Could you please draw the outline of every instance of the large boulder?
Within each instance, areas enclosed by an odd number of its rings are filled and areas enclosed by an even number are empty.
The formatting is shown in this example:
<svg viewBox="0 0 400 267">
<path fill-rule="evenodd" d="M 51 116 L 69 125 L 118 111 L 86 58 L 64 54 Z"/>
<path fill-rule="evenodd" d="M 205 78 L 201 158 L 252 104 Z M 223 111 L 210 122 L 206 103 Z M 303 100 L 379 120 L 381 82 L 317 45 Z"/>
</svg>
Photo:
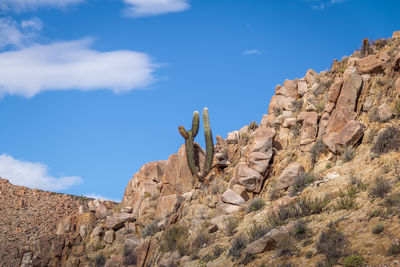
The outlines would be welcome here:
<svg viewBox="0 0 400 267">
<path fill-rule="evenodd" d="M 185 201 L 183 197 L 177 194 L 173 194 L 173 195 L 164 196 L 160 197 L 159 202 L 158 200 L 157 208 L 155 216 L 157 218 L 163 219 L 167 217 L 171 214 L 175 212 L 183 201 Z"/>
<path fill-rule="evenodd" d="M 258 254 L 262 253 L 266 251 L 269 251 L 275 248 L 277 243 L 282 236 L 289 233 L 288 232 L 285 228 L 286 227 L 282 227 L 278 228 L 275 228 L 270 231 L 259 239 L 249 244 L 244 251 L 245 254 L 251 255 Z"/>
<path fill-rule="evenodd" d="M 328 92 L 328 101 L 333 102 L 331 103 L 336 103 L 337 100 L 340 94 L 341 89 L 343 84 L 343 78 L 337 78 L 331 86 Z"/>
<path fill-rule="evenodd" d="M 299 163 L 298 162 L 294 162 L 294 163 L 289 164 L 284 170 L 278 179 L 277 183 L 275 187 L 277 190 L 285 189 L 293 185 L 294 181 L 302 175 L 304 174 L 305 170 L 303 166 Z"/>
<path fill-rule="evenodd" d="M 350 70 L 346 71 L 342 88 L 336 104 L 337 107 L 355 111 L 357 99 L 361 89 L 363 81 L 362 76 L 356 73 L 354 69 L 348 69 Z"/>
<path fill-rule="evenodd" d="M 259 172 L 249 167 L 244 163 L 242 163 L 244 162 L 240 163 L 235 167 L 234 176 L 240 183 L 242 185 L 249 191 L 258 191 L 258 193 L 261 189 L 261 185 L 263 178 Z"/>
<path fill-rule="evenodd" d="M 383 72 L 385 61 L 381 58 L 376 55 L 370 55 L 368 56 L 358 60 L 357 63 L 357 71 L 362 74 L 369 73 L 367 74 L 378 73 Z"/>
<path fill-rule="evenodd" d="M 241 205 L 241 204 L 245 203 L 245 200 L 238 194 L 232 190 L 231 189 L 227 189 L 221 196 L 221 200 L 226 203 L 237 205 Z"/>
<path fill-rule="evenodd" d="M 134 219 L 131 213 L 116 213 L 110 216 L 107 216 L 105 223 L 105 228 L 114 230 L 118 230 L 120 228 L 124 226 L 125 222 L 133 221 Z"/>
<path fill-rule="evenodd" d="M 364 133 L 365 125 L 357 121 L 353 120 L 349 122 L 348 122 L 342 130 L 336 137 L 335 140 L 335 144 L 338 146 L 344 147 L 353 146 L 360 140 Z"/>
</svg>

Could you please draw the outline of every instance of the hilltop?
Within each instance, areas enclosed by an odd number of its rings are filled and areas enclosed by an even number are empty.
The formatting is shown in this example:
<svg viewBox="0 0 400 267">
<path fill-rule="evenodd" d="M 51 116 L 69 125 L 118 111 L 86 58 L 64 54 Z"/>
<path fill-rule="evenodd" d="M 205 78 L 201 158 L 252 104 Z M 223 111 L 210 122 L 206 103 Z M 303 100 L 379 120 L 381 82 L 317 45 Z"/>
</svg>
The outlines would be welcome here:
<svg viewBox="0 0 400 267">
<path fill-rule="evenodd" d="M 58 224 L 54 232 L 32 239 L 20 254 L 22 266 L 261 266 L 363 266 L 393 266 L 399 264 L 400 256 L 400 32 L 395 32 L 392 38 L 373 41 L 364 40 L 361 48 L 348 57 L 334 61 L 330 70 L 318 73 L 310 69 L 303 78 L 288 80 L 277 86 L 268 108 L 268 114 L 263 115 L 260 124 L 252 123 L 227 134 L 226 140 L 217 135 L 213 167 L 203 183 L 196 180 L 191 173 L 186 160 L 186 150 L 184 145 L 166 160 L 147 163 L 135 174 L 126 187 L 122 203 L 115 205 L 97 200 L 81 205 L 78 212 L 68 214 Z M 201 166 L 205 158 L 205 152 L 198 148 L 196 152 Z"/>
</svg>

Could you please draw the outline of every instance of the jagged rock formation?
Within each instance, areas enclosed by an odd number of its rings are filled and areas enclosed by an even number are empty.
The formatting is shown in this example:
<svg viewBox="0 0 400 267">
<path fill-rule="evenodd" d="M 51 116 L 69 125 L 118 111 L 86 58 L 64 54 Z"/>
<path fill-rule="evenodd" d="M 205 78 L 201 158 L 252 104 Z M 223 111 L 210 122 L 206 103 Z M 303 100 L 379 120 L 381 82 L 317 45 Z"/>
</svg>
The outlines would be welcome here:
<svg viewBox="0 0 400 267">
<path fill-rule="evenodd" d="M 378 40 L 371 44 L 364 41 L 363 49 L 339 61 L 335 60 L 330 70 L 319 73 L 309 69 L 304 78 L 286 81 L 277 87 L 268 108 L 268 114 L 264 115 L 259 126 L 254 123 L 228 134 L 226 140 L 218 136 L 213 170 L 205 177 L 204 183 L 198 184 L 192 175 L 186 161 L 186 153 L 184 145 L 166 161 L 147 163 L 128 183 L 122 203 L 116 208 L 99 201 L 90 202 L 88 209 L 82 209 L 81 213 L 66 218 L 58 226 L 57 235 L 32 242 L 22 261 L 23 266 L 240 266 L 317 266 L 332 266 L 338 263 L 347 266 L 360 266 L 365 263 L 371 266 L 395 265 L 400 254 L 400 228 L 398 224 L 400 205 L 400 162 L 400 33 L 394 33 L 393 38 Z M 204 164 L 204 152 L 199 146 L 197 152 L 200 164 Z"/>
<path fill-rule="evenodd" d="M 0 266 L 9 267 L 18 265 L 23 254 L 30 250 L 26 246 L 30 240 L 43 236 L 55 234 L 58 221 L 67 215 L 77 212 L 81 203 L 85 199 L 74 196 L 68 195 L 29 189 L 25 187 L 12 185 L 8 181 L 0 178 L 0 211 L 1 215 L 0 224 Z"/>
</svg>

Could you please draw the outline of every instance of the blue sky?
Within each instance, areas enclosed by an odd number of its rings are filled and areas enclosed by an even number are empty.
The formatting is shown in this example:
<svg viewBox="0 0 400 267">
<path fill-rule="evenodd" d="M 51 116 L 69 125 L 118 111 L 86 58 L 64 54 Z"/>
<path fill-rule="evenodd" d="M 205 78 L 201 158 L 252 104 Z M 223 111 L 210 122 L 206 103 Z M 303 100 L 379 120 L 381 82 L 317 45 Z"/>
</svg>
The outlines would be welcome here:
<svg viewBox="0 0 400 267">
<path fill-rule="evenodd" d="M 126 185 L 136 171 L 146 162 L 165 159 L 176 152 L 184 141 L 177 131 L 179 125 L 190 126 L 193 111 L 208 106 L 213 134 L 225 137 L 228 132 L 238 129 L 254 120 L 258 122 L 267 111 L 269 101 L 276 85 L 286 80 L 303 77 L 308 68 L 320 71 L 328 69 L 333 60 L 350 54 L 359 47 L 363 38 L 377 39 L 390 37 L 395 30 L 400 30 L 399 1 L 345 0 L 298 0 L 294 1 L 226 0 L 1 0 L 0 8 L 0 176 L 9 179 L 12 183 L 54 191 L 82 195 L 99 195 L 111 199 L 120 200 Z M 196 140 L 203 144 L 203 137 L 200 133 Z"/>
</svg>

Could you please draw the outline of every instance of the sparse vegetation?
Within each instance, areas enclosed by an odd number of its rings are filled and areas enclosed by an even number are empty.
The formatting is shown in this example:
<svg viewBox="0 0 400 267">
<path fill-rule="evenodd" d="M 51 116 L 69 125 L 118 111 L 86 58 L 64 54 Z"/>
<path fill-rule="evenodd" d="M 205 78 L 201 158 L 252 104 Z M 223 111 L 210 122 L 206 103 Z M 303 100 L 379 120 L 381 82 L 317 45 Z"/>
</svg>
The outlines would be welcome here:
<svg viewBox="0 0 400 267">
<path fill-rule="evenodd" d="M 225 229 L 229 236 L 231 236 L 235 234 L 236 233 L 236 229 L 239 223 L 239 222 L 238 218 L 234 217 L 229 217 L 225 222 Z"/>
<path fill-rule="evenodd" d="M 315 164 L 319 156 L 323 153 L 324 153 L 327 147 L 326 146 L 323 142 L 322 140 L 318 140 L 313 146 L 310 151 L 311 155 L 311 158 L 312 164 Z"/>
<path fill-rule="evenodd" d="M 363 257 L 360 256 L 356 254 L 353 254 L 348 256 L 343 259 L 343 266 L 348 267 L 355 267 L 362 266 L 364 261 Z"/>
<path fill-rule="evenodd" d="M 196 251 L 207 246 L 210 241 L 210 237 L 208 233 L 206 232 L 200 232 L 195 238 L 192 243 L 192 249 Z"/>
<path fill-rule="evenodd" d="M 306 172 L 308 173 L 303 173 L 298 177 L 295 179 L 293 184 L 290 189 L 290 196 L 294 196 L 302 192 L 305 188 L 316 180 L 315 176 L 310 172 Z"/>
<path fill-rule="evenodd" d="M 126 246 L 125 245 L 123 254 L 124 258 L 124 264 L 127 265 L 136 265 L 137 263 L 137 256 L 134 249 L 136 248 L 130 246 Z"/>
<path fill-rule="evenodd" d="M 248 238 L 250 243 L 257 240 L 269 232 L 272 228 L 266 224 L 253 222 L 253 224 L 246 234 L 248 234 Z"/>
<path fill-rule="evenodd" d="M 339 192 L 339 198 L 336 203 L 335 209 L 339 210 L 341 209 L 345 209 L 347 210 L 356 208 L 355 197 L 356 193 L 358 192 L 358 188 L 354 185 L 347 187 L 345 192 L 344 193 L 341 189 Z"/>
<path fill-rule="evenodd" d="M 372 197 L 378 197 L 382 198 L 391 190 L 391 186 L 389 181 L 386 179 L 382 177 L 376 177 L 373 182 L 373 183 L 370 187 L 369 191 L 369 195 Z"/>
<path fill-rule="evenodd" d="M 173 225 L 168 229 L 164 232 L 161 243 L 161 250 L 165 252 L 171 252 L 176 250 L 181 256 L 185 255 L 189 252 L 188 249 L 187 240 L 188 232 L 186 227 L 178 225 Z"/>
<path fill-rule="evenodd" d="M 249 202 L 248 206 L 246 208 L 246 212 L 248 213 L 260 210 L 265 206 L 265 204 L 264 200 L 259 197 L 252 198 Z"/>
<path fill-rule="evenodd" d="M 280 197 L 280 193 L 278 189 L 277 188 L 272 186 L 269 192 L 269 195 L 268 196 L 270 201 L 272 201 L 278 199 Z"/>
<path fill-rule="evenodd" d="M 299 100 L 294 100 L 291 102 L 292 106 L 292 111 L 297 112 L 301 110 L 303 104 L 303 100 L 301 99 L 297 99 Z"/>
<path fill-rule="evenodd" d="M 353 148 L 351 148 L 347 149 L 343 154 L 342 157 L 342 161 L 345 163 L 350 161 L 354 159 L 355 155 L 355 152 Z"/>
<path fill-rule="evenodd" d="M 384 229 L 384 225 L 381 223 L 377 223 L 372 229 L 372 233 L 374 234 L 378 234 L 382 233 Z"/>
<path fill-rule="evenodd" d="M 200 263 L 203 264 L 207 263 L 216 259 L 224 252 L 224 249 L 217 245 L 213 249 L 213 251 L 207 254 L 200 259 Z"/>
<path fill-rule="evenodd" d="M 298 220 L 297 222 L 296 220 L 294 227 L 292 235 L 298 239 L 299 240 L 301 240 L 305 238 L 307 234 L 308 230 L 306 224 L 303 220 Z"/>
<path fill-rule="evenodd" d="M 231 248 L 228 253 L 228 255 L 232 257 L 232 260 L 234 260 L 238 259 L 241 255 L 241 251 L 245 249 L 247 245 L 247 241 L 245 237 L 241 235 L 235 238 L 234 238 L 231 244 Z"/>
<path fill-rule="evenodd" d="M 292 255 L 295 250 L 295 247 L 291 238 L 289 235 L 283 235 L 278 241 L 276 246 L 277 248 L 277 256 L 279 257 L 283 256 Z"/>
<path fill-rule="evenodd" d="M 106 260 L 106 259 L 103 254 L 104 253 L 99 253 L 101 254 L 96 255 L 94 259 L 95 265 L 97 267 L 101 267 L 105 266 Z"/>
<path fill-rule="evenodd" d="M 343 255 L 343 249 L 345 245 L 345 237 L 343 234 L 332 227 L 329 227 L 327 230 L 323 231 L 320 235 L 317 243 L 316 248 L 318 252 L 324 254 L 326 258 L 326 262 L 328 265 L 332 265 L 336 264 L 337 260 Z"/>
<path fill-rule="evenodd" d="M 389 248 L 388 253 L 390 255 L 396 255 L 400 254 L 400 243 L 398 242 L 395 242 L 394 244 L 393 242 Z"/>
<path fill-rule="evenodd" d="M 249 143 L 250 139 L 250 137 L 248 133 L 247 132 L 243 132 L 242 134 L 241 132 L 240 139 L 242 145 L 247 145 Z"/>
<path fill-rule="evenodd" d="M 393 110 L 394 115 L 399 118 L 400 118 L 400 100 L 397 100 L 395 103 Z"/>
<path fill-rule="evenodd" d="M 273 111 L 274 115 L 277 116 L 282 115 L 282 111 L 283 112 L 281 108 L 277 107 L 275 107 Z"/>
<path fill-rule="evenodd" d="M 400 147 L 400 130 L 393 126 L 391 126 L 387 128 L 379 135 L 377 140 L 371 150 L 374 153 L 379 155 L 382 154 L 392 151 L 399 151 Z"/>
<path fill-rule="evenodd" d="M 154 235 L 161 230 L 158 226 L 159 220 L 157 219 L 155 219 L 142 230 L 142 237 L 145 238 L 148 236 L 152 236 Z"/>
</svg>

